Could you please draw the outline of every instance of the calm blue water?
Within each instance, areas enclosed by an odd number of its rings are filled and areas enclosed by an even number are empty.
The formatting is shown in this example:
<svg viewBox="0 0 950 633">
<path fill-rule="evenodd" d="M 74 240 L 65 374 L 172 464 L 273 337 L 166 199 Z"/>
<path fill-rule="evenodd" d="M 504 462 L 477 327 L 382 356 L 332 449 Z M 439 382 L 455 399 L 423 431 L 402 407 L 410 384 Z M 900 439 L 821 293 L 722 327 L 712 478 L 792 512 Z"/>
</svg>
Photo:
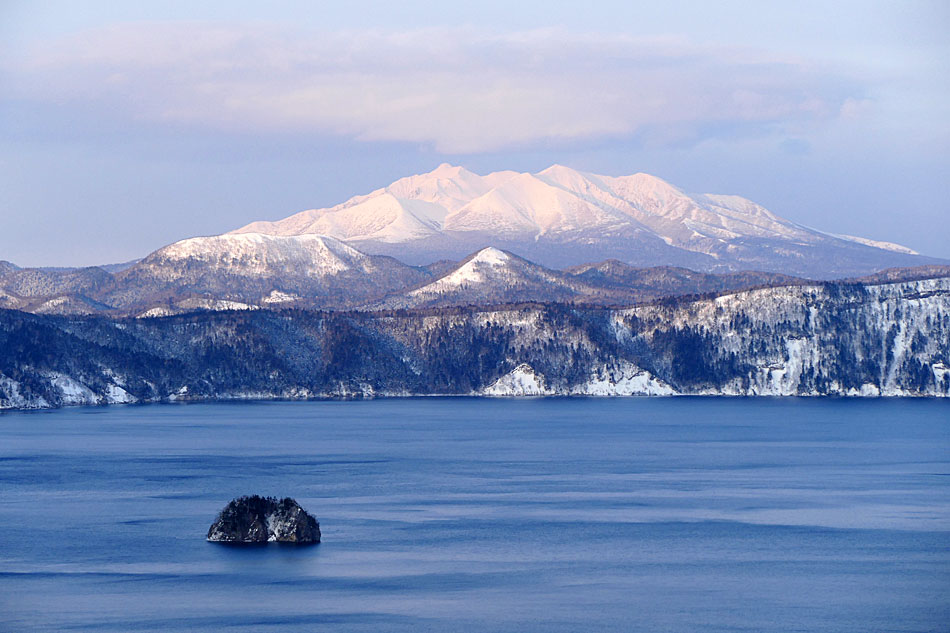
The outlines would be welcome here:
<svg viewBox="0 0 950 633">
<path fill-rule="evenodd" d="M 75 409 L 0 415 L 0 631 L 19 631 L 534 631 L 937 631 L 950 629 L 950 403 L 937 401 L 677 398 L 548 400 L 417 399 L 352 402 L 172 405 Z M 219 509 L 232 497 L 252 493 L 293 496 L 320 520 L 325 542 L 309 549 L 275 545 L 245 549 L 205 543 L 204 534 Z"/>
</svg>

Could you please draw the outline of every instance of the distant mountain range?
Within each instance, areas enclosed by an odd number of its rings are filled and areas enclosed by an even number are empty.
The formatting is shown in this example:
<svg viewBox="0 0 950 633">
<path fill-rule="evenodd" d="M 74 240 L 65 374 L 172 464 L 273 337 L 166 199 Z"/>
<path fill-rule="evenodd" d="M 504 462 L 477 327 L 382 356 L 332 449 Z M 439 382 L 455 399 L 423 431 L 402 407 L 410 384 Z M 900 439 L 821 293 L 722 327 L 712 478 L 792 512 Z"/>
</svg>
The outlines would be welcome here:
<svg viewBox="0 0 950 633">
<path fill-rule="evenodd" d="M 642 173 L 620 177 L 591 174 L 556 165 L 535 174 L 502 171 L 480 176 L 461 167 L 443 164 L 432 172 L 400 179 L 388 186 L 328 208 L 308 210 L 275 222 L 254 222 L 233 232 L 287 236 L 324 235 L 340 239 L 367 253 L 390 255 L 412 264 L 424 264 L 442 258 L 458 260 L 488 245 L 500 248 L 546 266 L 560 268 L 613 258 L 640 267 L 671 265 L 709 272 L 758 270 L 824 279 L 865 274 L 889 267 L 943 263 L 896 244 L 821 232 L 784 219 L 748 199 L 733 195 L 689 194 L 654 176 Z"/>
<path fill-rule="evenodd" d="M 900 267 L 888 274 L 891 281 L 941 276 L 950 273 L 950 262 L 925 257 L 899 245 L 824 233 L 792 223 L 741 197 L 710 194 L 690 195 L 646 173 L 617 178 L 584 173 L 556 165 L 534 175 L 507 171 L 482 176 L 444 164 L 430 173 L 404 178 L 384 188 L 326 209 L 305 211 L 276 222 L 257 222 L 223 235 L 190 238 L 168 245 L 134 262 L 103 267 L 26 269 L 0 261 L 0 307 L 36 313 L 161 316 L 197 310 L 280 308 L 389 310 L 530 302 L 625 306 L 665 297 L 733 291 L 746 288 L 802 284 L 808 279 L 855 277 Z"/>
<path fill-rule="evenodd" d="M 671 267 L 636 268 L 615 260 L 580 266 L 564 271 L 549 269 L 490 246 L 465 259 L 457 266 L 431 282 L 394 295 L 369 307 L 378 308 L 404 308 L 501 305 L 522 302 L 553 303 L 570 303 L 588 305 L 626 305 L 666 297 L 710 293 L 764 286 L 792 285 L 807 282 L 802 279 L 776 273 L 741 273 L 709 274 Z"/>
<path fill-rule="evenodd" d="M 741 197 L 687 194 L 650 175 L 608 178 L 555 166 L 536 174 L 497 172 L 484 177 L 446 165 L 328 209 L 306 211 L 277 222 L 258 222 L 228 234 L 184 239 L 127 264 L 82 268 L 23 268 L 0 260 L 0 408 L 40 408 L 67 405 L 213 399 L 354 397 L 385 395 L 771 395 L 950 396 L 950 262 L 924 257 L 902 246 L 822 233 L 790 222 Z"/>
<path fill-rule="evenodd" d="M 79 269 L 25 269 L 0 261 L 0 307 L 40 314 L 100 314 L 147 317 L 179 314 L 184 312 L 277 308 L 382 310 L 504 305 L 519 303 L 560 303 L 580 305 L 627 306 L 669 297 L 720 293 L 752 288 L 801 285 L 812 281 L 782 273 L 749 271 L 708 273 L 670 266 L 639 268 L 613 259 L 556 271 L 494 247 L 486 247 L 459 262 L 441 261 L 425 266 L 410 266 L 388 256 L 368 255 L 334 238 L 313 235 L 273 236 L 251 233 L 187 239 L 163 248 L 130 266 L 111 273 L 99 267 Z M 901 281 L 950 276 L 950 266 L 932 265 L 888 270 L 855 281 Z"/>
</svg>

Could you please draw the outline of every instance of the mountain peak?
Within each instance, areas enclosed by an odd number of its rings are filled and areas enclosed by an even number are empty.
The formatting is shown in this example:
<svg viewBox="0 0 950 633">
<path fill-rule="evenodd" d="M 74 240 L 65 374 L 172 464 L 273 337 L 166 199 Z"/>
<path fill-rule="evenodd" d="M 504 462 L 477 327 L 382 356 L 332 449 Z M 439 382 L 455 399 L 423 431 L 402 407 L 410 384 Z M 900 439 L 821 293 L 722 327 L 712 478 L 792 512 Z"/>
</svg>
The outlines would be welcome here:
<svg viewBox="0 0 950 633">
<path fill-rule="evenodd" d="M 540 175 L 567 174 L 581 174 L 575 169 L 556 163 L 537 173 Z"/>
<path fill-rule="evenodd" d="M 471 258 L 470 262 L 484 265 L 495 266 L 503 265 L 511 260 L 511 256 L 506 252 L 494 247 L 486 247 L 479 251 Z"/>
<path fill-rule="evenodd" d="M 543 174 L 565 170 L 576 171 L 572 169 L 559 163 L 555 163 L 537 173 Z"/>
<path fill-rule="evenodd" d="M 333 207 L 303 212 L 276 222 L 254 223 L 236 231 L 283 235 L 324 234 L 350 241 L 358 248 L 423 264 L 437 258 L 458 259 L 487 244 L 496 244 L 535 261 L 561 266 L 610 257 L 641 266 L 672 264 L 707 270 L 757 268 L 813 276 L 862 273 L 883 267 L 918 263 L 908 249 L 879 242 L 835 237 L 785 219 L 739 196 L 689 194 L 659 177 L 643 172 L 616 177 L 584 172 L 556 163 L 538 173 L 496 172 L 482 176 L 445 161 L 430 172 L 407 177 Z M 487 251 L 479 257 L 502 262 L 501 255 Z M 814 258 L 819 251 L 824 254 L 823 264 Z"/>
<path fill-rule="evenodd" d="M 613 195 L 604 182 L 603 177 L 583 172 L 559 164 L 555 164 L 535 175 L 538 179 L 548 185 L 565 191 L 583 200 L 591 201 L 596 198 L 604 201 L 605 196 L 609 197 Z"/>
<path fill-rule="evenodd" d="M 469 175 L 473 173 L 460 166 L 454 166 L 444 161 L 428 174 L 435 176 L 446 178 L 456 178 L 463 175 Z"/>
<path fill-rule="evenodd" d="M 150 261 L 163 260 L 191 260 L 211 262 L 218 267 L 238 266 L 241 261 L 247 266 L 259 268 L 266 267 L 267 263 L 284 262 L 293 263 L 322 261 L 324 266 L 337 270 L 347 270 L 355 262 L 367 259 L 366 255 L 345 243 L 331 236 L 312 234 L 293 236 L 281 236 L 256 233 L 241 233 L 204 237 L 188 238 L 166 246 L 150 255 L 146 260 Z"/>
<path fill-rule="evenodd" d="M 589 181 L 588 175 L 572 168 L 558 164 L 554 164 L 549 167 L 537 173 L 537 177 L 551 184 L 570 187 L 575 186 L 579 183 L 584 183 Z"/>
<path fill-rule="evenodd" d="M 643 172 L 638 172 L 625 178 L 625 179 L 638 184 L 641 188 L 648 190 L 670 190 L 682 194 L 682 190 L 663 179 L 657 176 Z"/>
</svg>

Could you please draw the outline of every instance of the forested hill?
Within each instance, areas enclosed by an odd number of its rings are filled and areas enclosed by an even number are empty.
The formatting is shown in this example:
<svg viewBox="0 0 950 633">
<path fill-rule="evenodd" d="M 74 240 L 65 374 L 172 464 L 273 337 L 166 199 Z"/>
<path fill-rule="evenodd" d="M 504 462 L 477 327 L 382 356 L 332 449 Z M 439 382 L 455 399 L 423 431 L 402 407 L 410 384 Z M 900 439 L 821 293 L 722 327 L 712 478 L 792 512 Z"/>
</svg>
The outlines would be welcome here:
<svg viewBox="0 0 950 633">
<path fill-rule="evenodd" d="M 282 310 L 195 313 L 161 318 L 120 319 L 34 315 L 12 310 L 0 310 L 0 408 L 40 408 L 79 404 L 218 399 L 400 396 L 422 394 L 495 395 L 624 395 L 645 394 L 950 396 L 950 278 L 872 285 L 831 283 L 752 290 L 713 298 L 667 301 L 625 309 L 546 305 L 394 312 L 330 312 Z"/>
</svg>

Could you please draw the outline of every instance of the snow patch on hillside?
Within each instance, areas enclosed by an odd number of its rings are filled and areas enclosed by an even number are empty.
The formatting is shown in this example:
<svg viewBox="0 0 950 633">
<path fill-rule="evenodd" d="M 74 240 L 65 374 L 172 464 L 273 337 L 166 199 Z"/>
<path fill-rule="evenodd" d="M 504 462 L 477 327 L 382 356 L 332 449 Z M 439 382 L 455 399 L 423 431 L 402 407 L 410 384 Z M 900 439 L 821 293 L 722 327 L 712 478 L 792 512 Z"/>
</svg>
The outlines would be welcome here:
<svg viewBox="0 0 950 633">
<path fill-rule="evenodd" d="M 64 405 L 80 405 L 99 404 L 99 398 L 90 388 L 71 377 L 63 374 L 54 373 L 50 373 L 49 376 L 51 384 L 54 389 L 58 390 L 61 400 Z"/>
<path fill-rule="evenodd" d="M 43 409 L 51 406 L 47 400 L 41 397 L 35 397 L 31 398 L 26 396 L 22 393 L 22 385 L 18 382 L 0 373 L 0 410 L 7 409 Z"/>
<path fill-rule="evenodd" d="M 275 304 L 292 302 L 296 301 L 300 298 L 298 295 L 277 290 L 273 290 L 269 294 L 262 298 L 262 302 L 266 304 Z"/>
<path fill-rule="evenodd" d="M 139 314 L 136 318 L 156 318 L 170 316 L 178 313 L 178 311 L 168 307 L 160 306 L 151 308 Z"/>
<path fill-rule="evenodd" d="M 529 364 L 520 364 L 510 372 L 503 376 L 481 391 L 481 395 L 494 396 L 535 396 L 550 395 L 554 393 L 546 386 L 544 377 L 537 373 Z"/>
<path fill-rule="evenodd" d="M 259 306 L 238 301 L 200 297 L 189 297 L 170 306 L 155 306 L 138 314 L 137 318 L 163 317 L 203 310 L 212 311 L 232 311 L 259 310 Z"/>
<path fill-rule="evenodd" d="M 860 237 L 843 234 L 830 234 L 835 237 L 867 246 L 880 249 L 887 250 L 899 253 L 913 255 L 919 255 L 920 253 L 908 247 L 891 242 L 874 240 Z"/>
<path fill-rule="evenodd" d="M 58 391 L 60 402 L 63 406 L 109 404 L 122 404 L 136 402 L 137 399 L 120 386 L 113 383 L 106 386 L 100 393 L 96 393 L 92 388 L 73 377 L 57 372 L 47 372 L 46 376 L 50 381 L 52 388 Z M 109 369 L 105 373 L 112 373 Z"/>
<path fill-rule="evenodd" d="M 669 385 L 658 379 L 648 372 L 628 362 L 622 361 L 611 365 L 602 365 L 592 371 L 589 379 L 580 384 L 569 387 L 557 387 L 549 385 L 545 377 L 536 371 L 528 363 L 522 363 L 481 391 L 481 395 L 496 396 L 548 396 L 552 395 L 575 396 L 630 396 L 635 395 L 664 396 L 675 395 L 676 391 Z"/>
<path fill-rule="evenodd" d="M 625 361 L 613 366 L 603 365 L 595 370 L 588 381 L 569 390 L 569 395 L 606 396 L 629 396 L 633 395 L 656 396 L 669 396 L 677 393 L 671 386 L 655 377 L 649 372 Z"/>
</svg>

